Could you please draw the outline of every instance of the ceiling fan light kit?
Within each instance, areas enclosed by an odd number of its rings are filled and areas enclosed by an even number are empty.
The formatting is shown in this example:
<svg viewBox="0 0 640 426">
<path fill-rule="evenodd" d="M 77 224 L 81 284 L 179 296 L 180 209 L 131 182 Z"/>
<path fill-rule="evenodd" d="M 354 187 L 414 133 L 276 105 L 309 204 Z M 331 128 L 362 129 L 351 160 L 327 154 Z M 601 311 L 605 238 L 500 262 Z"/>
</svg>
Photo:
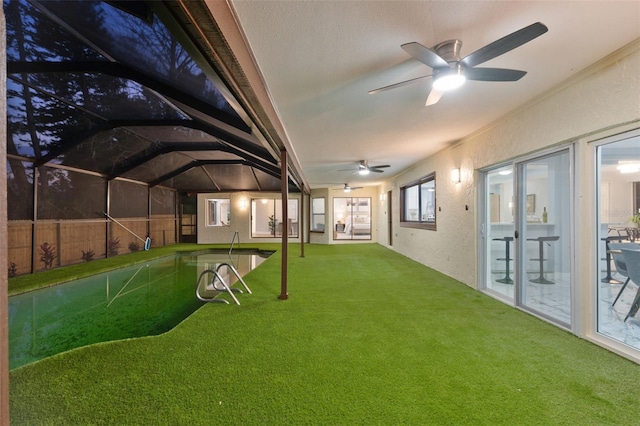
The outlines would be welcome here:
<svg viewBox="0 0 640 426">
<path fill-rule="evenodd" d="M 476 68 L 476 66 L 512 50 L 546 33 L 548 29 L 544 24 L 537 22 L 521 29 L 489 44 L 464 57 L 460 55 L 462 41 L 457 39 L 445 41 L 436 45 L 431 49 L 416 42 L 407 43 L 400 46 L 407 53 L 433 70 L 433 74 L 404 81 L 369 91 L 369 94 L 374 94 L 413 83 L 427 77 L 432 77 L 433 81 L 426 102 L 427 106 L 437 103 L 444 92 L 460 87 L 467 80 L 500 82 L 517 81 L 525 75 L 526 71 L 496 68 Z"/>
<path fill-rule="evenodd" d="M 434 79 L 432 87 L 435 90 L 444 92 L 456 89 L 463 85 L 465 83 L 466 79 L 462 71 L 462 68 L 458 65 L 455 69 L 451 69 L 440 72 L 434 75 Z"/>
</svg>

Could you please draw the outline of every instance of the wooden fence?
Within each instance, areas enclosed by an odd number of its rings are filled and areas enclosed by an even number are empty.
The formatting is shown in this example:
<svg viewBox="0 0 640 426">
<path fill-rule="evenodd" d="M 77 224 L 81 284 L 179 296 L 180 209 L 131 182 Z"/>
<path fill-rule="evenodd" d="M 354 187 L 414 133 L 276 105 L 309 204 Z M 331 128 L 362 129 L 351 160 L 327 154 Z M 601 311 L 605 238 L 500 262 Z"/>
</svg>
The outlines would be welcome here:
<svg viewBox="0 0 640 426">
<path fill-rule="evenodd" d="M 148 235 L 152 241 L 152 247 L 175 244 L 177 220 L 173 215 L 154 215 L 149 219 L 129 218 L 117 219 L 123 227 L 111 221 L 99 220 L 38 221 L 36 227 L 36 238 L 33 242 L 33 230 L 34 226 L 32 221 L 8 221 L 8 264 L 10 276 L 30 273 L 47 269 L 47 262 L 53 268 L 117 255 L 144 249 L 144 241 Z M 131 232 L 142 238 L 136 238 Z M 122 227 L 128 228 L 130 232 Z"/>
</svg>

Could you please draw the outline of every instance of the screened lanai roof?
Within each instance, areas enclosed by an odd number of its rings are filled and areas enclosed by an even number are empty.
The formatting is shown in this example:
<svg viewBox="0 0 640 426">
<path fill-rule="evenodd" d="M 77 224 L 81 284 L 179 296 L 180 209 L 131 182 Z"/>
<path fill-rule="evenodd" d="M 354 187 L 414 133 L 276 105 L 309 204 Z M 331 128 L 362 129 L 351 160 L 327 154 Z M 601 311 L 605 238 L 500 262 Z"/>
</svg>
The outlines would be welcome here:
<svg viewBox="0 0 640 426">
<path fill-rule="evenodd" d="M 280 191 L 279 153 L 265 144 L 253 133 L 250 121 L 222 84 L 212 67 L 183 34 L 173 35 L 168 28 L 178 29 L 162 2 L 35 1 L 4 1 L 7 24 L 7 98 L 9 170 L 16 161 L 97 173 L 109 179 L 122 178 L 189 192 L 239 191 Z M 290 180 L 290 190 L 296 190 L 294 183 Z"/>
</svg>

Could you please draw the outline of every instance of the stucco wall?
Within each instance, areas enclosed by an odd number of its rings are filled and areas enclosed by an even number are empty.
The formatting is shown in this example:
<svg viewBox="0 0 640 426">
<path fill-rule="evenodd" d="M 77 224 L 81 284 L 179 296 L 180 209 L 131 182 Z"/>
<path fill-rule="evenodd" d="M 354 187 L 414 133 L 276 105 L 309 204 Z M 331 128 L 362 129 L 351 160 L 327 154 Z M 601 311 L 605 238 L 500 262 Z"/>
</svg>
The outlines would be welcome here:
<svg viewBox="0 0 640 426">
<path fill-rule="evenodd" d="M 329 244 L 352 244 L 373 243 L 378 242 L 380 207 L 381 203 L 379 193 L 380 190 L 378 186 L 368 186 L 361 189 L 355 190 L 349 193 L 345 193 L 341 190 L 329 189 L 316 189 L 311 191 L 311 197 L 324 197 L 326 201 L 325 218 L 325 233 L 310 233 L 310 243 Z M 372 219 L 371 226 L 371 240 L 334 240 L 333 236 L 334 218 L 333 213 L 334 199 L 335 197 L 371 198 L 371 215 Z M 355 182 L 351 182 L 351 186 L 360 186 Z"/>
<path fill-rule="evenodd" d="M 251 233 L 251 199 L 281 199 L 281 193 L 245 192 L 236 192 L 234 193 L 210 193 L 198 194 L 197 219 L 198 244 L 217 243 L 231 243 L 235 231 L 238 231 L 241 244 L 253 242 L 281 242 L 281 238 L 252 238 Z M 230 198 L 231 208 L 231 221 L 230 226 L 206 226 L 206 200 L 211 198 L 222 199 Z M 289 194 L 289 200 L 298 199 L 298 209 L 300 209 L 300 194 Z M 307 227 L 308 208 L 305 204 L 305 227 Z M 290 237 L 289 242 L 300 242 L 300 236 L 296 238 Z M 243 200 L 246 205 L 242 206 Z"/>
<path fill-rule="evenodd" d="M 408 171 L 385 182 L 379 190 L 393 190 L 394 203 L 393 220 L 394 250 L 472 286 L 477 288 L 477 252 L 478 230 L 476 220 L 478 170 L 556 145 L 571 142 L 588 135 L 640 121 L 640 41 L 636 41 L 580 73 L 576 77 L 530 102 L 484 129 L 416 165 Z M 399 227 L 399 187 L 432 172 L 437 172 L 437 231 Z M 462 183 L 452 184 L 450 177 L 451 169 L 461 167 Z M 377 218 L 380 235 L 387 231 L 386 218 L 382 214 Z M 592 165 L 578 164 L 578 168 L 590 170 Z M 585 161 L 588 157 L 580 156 L 577 161 Z"/>
<path fill-rule="evenodd" d="M 378 223 L 379 210 L 382 203 L 380 199 L 379 186 L 362 188 L 347 194 L 339 190 L 326 189 L 311 190 L 311 197 L 324 197 L 326 202 L 325 215 L 326 232 L 322 233 L 309 233 L 310 197 L 305 195 L 304 222 L 305 234 L 309 236 L 308 242 L 322 244 L 375 243 L 378 239 Z M 235 230 L 239 232 L 241 243 L 260 242 L 280 242 L 282 238 L 252 238 L 251 227 L 251 199 L 281 199 L 281 193 L 245 192 L 237 192 L 235 193 L 208 193 L 198 194 L 197 219 L 198 244 L 220 243 L 224 244 L 232 242 Z M 347 240 L 337 241 L 333 239 L 333 201 L 335 197 L 371 197 L 372 235 L 371 240 Z M 231 207 L 231 226 L 206 226 L 206 199 L 230 199 Z M 297 199 L 300 207 L 300 194 L 289 194 L 289 199 Z M 288 239 L 291 242 L 300 242 L 300 236 Z M 244 199 L 245 207 L 241 207 Z"/>
</svg>

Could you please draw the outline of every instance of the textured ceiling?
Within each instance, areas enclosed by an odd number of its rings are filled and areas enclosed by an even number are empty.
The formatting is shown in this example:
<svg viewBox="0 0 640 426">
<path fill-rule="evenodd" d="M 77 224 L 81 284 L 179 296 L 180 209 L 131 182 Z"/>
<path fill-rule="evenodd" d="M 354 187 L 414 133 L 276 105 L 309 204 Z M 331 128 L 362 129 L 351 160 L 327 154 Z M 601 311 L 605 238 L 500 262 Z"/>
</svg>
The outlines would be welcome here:
<svg viewBox="0 0 640 426">
<path fill-rule="evenodd" d="M 551 89 L 640 36 L 640 1 L 590 1 L 276 1 L 228 0 L 305 173 L 312 188 L 335 186 L 348 182 L 355 184 L 371 184 L 394 175 L 452 143 L 485 127 L 510 111 Z M 519 81 L 506 83 L 470 82 L 454 93 L 447 93 L 435 106 L 424 106 L 431 79 L 374 95 L 367 94 L 369 90 L 430 73 L 430 69 L 412 58 L 400 48 L 400 44 L 415 41 L 429 47 L 448 39 L 461 39 L 463 56 L 539 20 L 550 29 L 545 35 L 482 65 L 492 67 L 520 69 L 529 73 Z M 364 178 L 346 171 L 365 158 L 372 164 L 392 164 L 383 174 L 372 174 Z"/>
</svg>

